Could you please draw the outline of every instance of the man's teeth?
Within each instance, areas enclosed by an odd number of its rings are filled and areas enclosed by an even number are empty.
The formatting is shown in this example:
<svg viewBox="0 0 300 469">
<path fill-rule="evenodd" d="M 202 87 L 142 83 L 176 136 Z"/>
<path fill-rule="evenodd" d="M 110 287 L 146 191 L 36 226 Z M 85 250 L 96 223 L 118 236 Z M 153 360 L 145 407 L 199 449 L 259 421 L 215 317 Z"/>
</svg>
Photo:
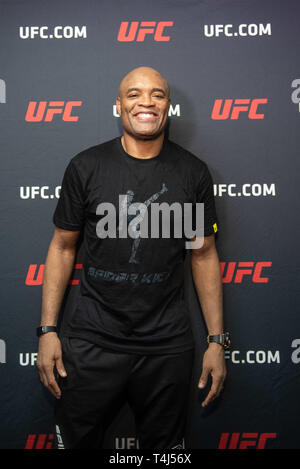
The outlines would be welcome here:
<svg viewBox="0 0 300 469">
<path fill-rule="evenodd" d="M 138 117 L 140 119 L 151 120 L 157 116 L 153 113 L 139 113 L 135 116 Z"/>
</svg>

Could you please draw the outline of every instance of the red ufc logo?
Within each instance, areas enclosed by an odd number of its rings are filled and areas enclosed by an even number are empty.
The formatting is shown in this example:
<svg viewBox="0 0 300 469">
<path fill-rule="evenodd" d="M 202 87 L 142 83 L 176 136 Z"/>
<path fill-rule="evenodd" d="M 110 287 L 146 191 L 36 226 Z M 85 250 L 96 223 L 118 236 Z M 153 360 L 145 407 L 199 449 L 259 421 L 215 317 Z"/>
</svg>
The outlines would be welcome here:
<svg viewBox="0 0 300 469">
<path fill-rule="evenodd" d="M 28 106 L 25 118 L 26 122 L 51 122 L 55 114 L 62 114 L 62 121 L 73 122 L 78 121 L 79 117 L 77 116 L 71 115 L 72 109 L 74 107 L 79 107 L 82 105 L 82 101 L 69 101 L 65 103 L 64 101 L 49 101 L 49 103 L 46 101 L 41 101 L 37 104 L 35 101 L 31 101 Z"/>
<path fill-rule="evenodd" d="M 162 21 L 158 22 L 152 21 L 143 21 L 139 23 L 138 21 L 134 21 L 129 24 L 127 21 L 121 22 L 117 40 L 121 42 L 132 42 L 136 40 L 138 42 L 143 42 L 146 35 L 154 35 L 154 40 L 159 42 L 170 41 L 170 36 L 163 35 L 165 28 L 173 26 L 174 21 Z"/>
<path fill-rule="evenodd" d="M 268 100 L 265 98 L 261 99 L 235 99 L 233 104 L 233 99 L 216 99 L 213 108 L 211 116 L 212 120 L 224 120 L 229 119 L 234 120 L 238 119 L 241 112 L 248 112 L 248 119 L 264 119 L 264 114 L 257 112 L 259 104 L 265 104 Z M 223 104 L 223 109 L 221 109 Z"/>
<path fill-rule="evenodd" d="M 250 447 L 253 447 L 257 449 L 263 449 L 266 447 L 266 443 L 268 439 L 273 439 L 277 437 L 277 433 L 261 433 L 258 438 L 259 433 L 231 433 L 233 434 L 227 433 L 222 433 L 221 437 L 219 442 L 218 449 L 246 449 Z M 239 438 L 241 434 L 241 439 Z"/>
<path fill-rule="evenodd" d="M 33 286 L 42 285 L 43 283 L 44 268 L 44 264 L 41 264 L 39 267 L 35 264 L 31 264 L 28 269 L 27 275 L 25 280 L 25 284 L 29 286 Z M 79 284 L 79 280 L 74 279 L 70 279 L 68 283 L 70 285 L 77 285 Z M 82 269 L 82 264 L 75 264 L 73 269 Z"/>
<path fill-rule="evenodd" d="M 272 266 L 272 262 L 267 261 L 255 262 L 220 262 L 220 266 L 223 283 L 241 283 L 245 276 L 250 276 L 253 283 L 269 283 L 269 278 L 262 275 L 262 270 L 263 268 Z M 40 264 L 39 268 L 37 264 L 31 264 L 29 266 L 25 281 L 25 285 L 32 286 L 42 285 L 43 281 L 44 268 L 44 264 Z M 75 279 L 69 279 L 69 285 L 79 285 L 79 280 Z M 82 264 L 75 264 L 73 269 L 78 270 L 82 269 Z"/>
<path fill-rule="evenodd" d="M 52 434 L 46 435 L 48 434 L 42 434 L 38 435 L 34 434 L 29 434 L 25 445 L 25 449 L 52 449 L 53 445 L 53 441 L 54 435 Z"/>
<path fill-rule="evenodd" d="M 232 262 L 224 263 L 226 262 L 220 262 L 221 273 L 222 277 L 222 283 L 229 283 L 231 282 L 236 283 L 242 283 L 244 276 L 251 276 L 253 283 L 267 283 L 270 279 L 267 277 L 263 277 L 261 276 L 263 268 L 272 266 L 272 262 L 263 262 L 265 261 L 256 263 L 252 262 Z M 227 265 L 225 276 L 224 274 L 226 263 Z M 236 268 L 236 264 L 238 264 L 237 270 Z"/>
</svg>

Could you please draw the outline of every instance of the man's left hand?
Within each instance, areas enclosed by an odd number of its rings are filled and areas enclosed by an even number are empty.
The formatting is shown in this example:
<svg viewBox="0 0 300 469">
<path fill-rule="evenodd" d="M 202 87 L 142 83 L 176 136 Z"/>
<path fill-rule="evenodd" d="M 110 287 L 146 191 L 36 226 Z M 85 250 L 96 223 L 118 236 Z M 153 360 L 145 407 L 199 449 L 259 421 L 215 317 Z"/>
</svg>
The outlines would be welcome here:
<svg viewBox="0 0 300 469">
<path fill-rule="evenodd" d="M 220 393 L 223 388 L 223 384 L 226 377 L 226 373 L 225 356 L 223 347 L 219 344 L 215 343 L 210 343 L 206 351 L 205 351 L 203 359 L 202 372 L 201 376 L 199 380 L 198 387 L 201 389 L 205 388 L 209 375 L 213 376 L 212 377 L 212 383 L 211 388 L 207 396 L 202 403 L 203 408 L 204 407 L 218 397 Z"/>
</svg>

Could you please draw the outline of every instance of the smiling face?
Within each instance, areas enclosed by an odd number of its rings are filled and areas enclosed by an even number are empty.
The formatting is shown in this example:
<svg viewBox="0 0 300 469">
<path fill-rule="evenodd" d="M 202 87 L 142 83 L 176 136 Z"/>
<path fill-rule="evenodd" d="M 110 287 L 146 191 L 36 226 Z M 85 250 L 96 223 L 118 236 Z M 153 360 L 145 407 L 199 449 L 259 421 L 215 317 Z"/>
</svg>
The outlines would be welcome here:
<svg viewBox="0 0 300 469">
<path fill-rule="evenodd" d="M 146 67 L 141 67 L 134 70 L 124 77 L 121 83 L 120 88 L 119 95 L 116 101 L 117 109 L 122 121 L 124 132 L 137 139 L 154 139 L 162 133 L 166 125 L 170 103 L 169 94 L 169 87 L 166 81 L 156 70 Z"/>
</svg>

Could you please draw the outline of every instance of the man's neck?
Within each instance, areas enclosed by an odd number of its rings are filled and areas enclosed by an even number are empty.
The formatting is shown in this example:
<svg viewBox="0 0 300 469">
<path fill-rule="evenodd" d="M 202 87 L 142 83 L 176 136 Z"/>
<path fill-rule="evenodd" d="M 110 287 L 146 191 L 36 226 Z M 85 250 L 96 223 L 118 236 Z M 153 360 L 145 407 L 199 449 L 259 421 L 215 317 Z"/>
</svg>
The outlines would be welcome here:
<svg viewBox="0 0 300 469">
<path fill-rule="evenodd" d="M 124 149 L 129 155 L 139 158 L 148 159 L 157 156 L 160 152 L 162 148 L 164 139 L 164 132 L 155 139 L 153 140 L 139 140 L 135 139 L 125 132 L 121 138 L 121 142 Z"/>
</svg>

